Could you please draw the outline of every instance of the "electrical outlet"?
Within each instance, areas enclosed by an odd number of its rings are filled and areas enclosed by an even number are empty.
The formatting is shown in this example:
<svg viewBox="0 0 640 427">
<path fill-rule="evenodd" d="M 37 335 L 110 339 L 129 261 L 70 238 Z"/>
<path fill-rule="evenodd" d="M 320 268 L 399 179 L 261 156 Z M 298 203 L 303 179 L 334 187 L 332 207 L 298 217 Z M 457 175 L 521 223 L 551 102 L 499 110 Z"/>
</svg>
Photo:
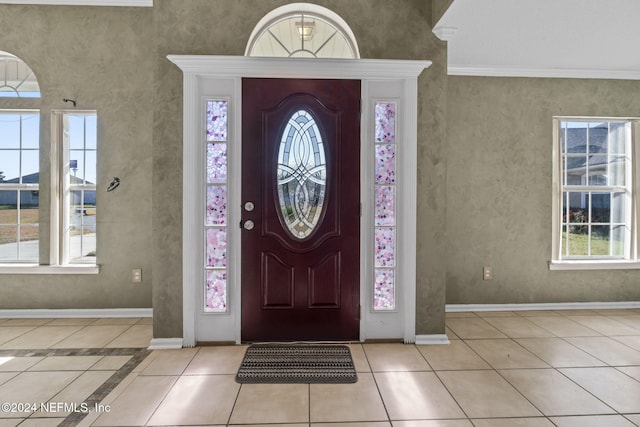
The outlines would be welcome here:
<svg viewBox="0 0 640 427">
<path fill-rule="evenodd" d="M 141 283 L 142 281 L 142 269 L 138 269 L 133 269 L 132 272 L 132 283 Z"/>
<path fill-rule="evenodd" d="M 483 280 L 492 280 L 493 276 L 493 274 L 492 267 L 488 266 L 484 266 L 483 271 Z"/>
</svg>

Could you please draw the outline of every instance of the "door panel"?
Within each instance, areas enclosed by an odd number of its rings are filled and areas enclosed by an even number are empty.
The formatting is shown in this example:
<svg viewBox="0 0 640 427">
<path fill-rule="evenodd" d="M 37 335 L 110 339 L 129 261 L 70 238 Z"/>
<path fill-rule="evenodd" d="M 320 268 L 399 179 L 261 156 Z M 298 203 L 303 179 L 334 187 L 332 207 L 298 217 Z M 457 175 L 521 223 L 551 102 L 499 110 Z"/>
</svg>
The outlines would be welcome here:
<svg viewBox="0 0 640 427">
<path fill-rule="evenodd" d="M 242 203 L 252 202 L 253 209 L 243 209 L 243 224 L 250 220 L 254 226 L 242 229 L 242 341 L 299 340 L 353 340 L 359 337 L 360 163 L 360 81 L 350 80 L 243 79 L 243 108 Z"/>
</svg>

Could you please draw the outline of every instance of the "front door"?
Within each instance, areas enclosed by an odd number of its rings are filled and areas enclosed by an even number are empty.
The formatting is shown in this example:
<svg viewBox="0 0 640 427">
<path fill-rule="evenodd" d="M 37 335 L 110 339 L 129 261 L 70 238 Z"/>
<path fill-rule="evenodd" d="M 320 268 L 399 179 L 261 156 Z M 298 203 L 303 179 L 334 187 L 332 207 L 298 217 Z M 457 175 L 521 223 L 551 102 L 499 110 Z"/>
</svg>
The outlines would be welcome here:
<svg viewBox="0 0 640 427">
<path fill-rule="evenodd" d="M 360 234 L 360 80 L 243 79 L 242 90 L 242 293 L 241 337 L 243 341 L 353 340 L 359 339 Z"/>
</svg>

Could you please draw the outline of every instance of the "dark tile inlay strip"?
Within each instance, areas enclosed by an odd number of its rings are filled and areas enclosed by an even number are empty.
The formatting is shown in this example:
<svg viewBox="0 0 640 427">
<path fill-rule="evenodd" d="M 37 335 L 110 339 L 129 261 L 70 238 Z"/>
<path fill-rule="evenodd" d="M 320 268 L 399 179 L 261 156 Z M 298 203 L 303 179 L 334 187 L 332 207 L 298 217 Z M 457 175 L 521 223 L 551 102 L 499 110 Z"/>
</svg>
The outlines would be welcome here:
<svg viewBox="0 0 640 427">
<path fill-rule="evenodd" d="M 90 348 L 88 349 L 60 349 L 20 350 L 0 350 L 0 357 L 43 357 L 66 356 L 132 356 L 127 362 L 88 397 L 82 403 L 92 410 L 99 403 L 128 375 L 152 352 L 144 348 Z M 89 413 L 80 411 L 72 413 L 66 417 L 64 421 L 59 424 L 59 427 L 69 427 L 78 425 Z"/>
</svg>

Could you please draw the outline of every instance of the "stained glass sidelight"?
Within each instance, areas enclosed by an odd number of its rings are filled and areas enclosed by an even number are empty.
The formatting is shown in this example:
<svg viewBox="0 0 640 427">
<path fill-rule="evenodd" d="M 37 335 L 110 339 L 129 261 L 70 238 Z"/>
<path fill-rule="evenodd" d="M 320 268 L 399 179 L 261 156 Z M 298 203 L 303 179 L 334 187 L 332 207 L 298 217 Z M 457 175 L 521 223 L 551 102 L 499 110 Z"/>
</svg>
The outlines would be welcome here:
<svg viewBox="0 0 640 427">
<path fill-rule="evenodd" d="M 205 172 L 206 192 L 206 210 L 204 218 L 206 249 L 204 266 L 205 270 L 204 297 L 204 312 L 226 312 L 228 304 L 227 298 L 227 175 L 228 121 L 228 100 L 206 100 L 206 144 L 204 150 L 206 150 L 206 168 Z"/>
<path fill-rule="evenodd" d="M 277 170 L 277 187 L 281 216 L 285 225 L 294 238 L 303 240 L 312 234 L 322 217 L 326 191 L 327 179 L 327 168 L 323 142 L 316 122 L 308 111 L 299 110 L 291 116 L 280 139 Z"/>
<path fill-rule="evenodd" d="M 376 102 L 374 110 L 375 120 L 375 226 L 374 233 L 375 247 L 374 272 L 375 276 L 373 310 L 380 311 L 396 310 L 396 289 L 395 285 L 396 251 L 396 154 L 397 149 L 396 138 L 396 114 L 397 104 L 393 102 Z"/>
</svg>

